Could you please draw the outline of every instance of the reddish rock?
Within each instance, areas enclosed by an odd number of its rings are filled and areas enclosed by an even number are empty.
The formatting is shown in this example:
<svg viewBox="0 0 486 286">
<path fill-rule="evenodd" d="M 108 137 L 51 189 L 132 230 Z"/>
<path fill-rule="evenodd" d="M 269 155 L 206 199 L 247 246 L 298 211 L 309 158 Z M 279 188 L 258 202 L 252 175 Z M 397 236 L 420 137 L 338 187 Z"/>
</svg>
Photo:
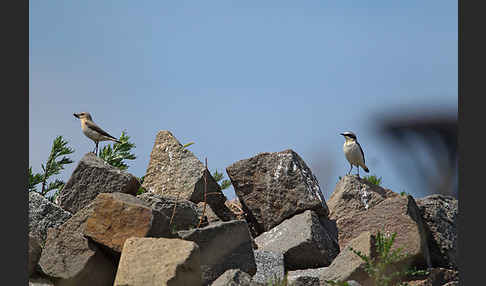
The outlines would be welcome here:
<svg viewBox="0 0 486 286">
<path fill-rule="evenodd" d="M 171 236 L 169 229 L 169 222 L 166 216 L 146 206 L 145 202 L 131 195 L 120 193 L 100 193 L 93 202 L 93 211 L 87 219 L 83 233 L 98 243 L 104 245 L 117 252 L 121 252 L 126 239 L 133 237 L 141 237 L 150 236 L 154 237 Z"/>
<path fill-rule="evenodd" d="M 338 183 L 328 202 L 330 210 L 330 219 L 336 221 L 338 232 L 340 249 L 344 249 L 351 240 L 365 231 L 369 231 L 374 235 L 378 230 L 387 233 L 397 232 L 393 249 L 402 247 L 406 253 L 410 254 L 410 257 L 400 262 L 401 266 L 414 265 L 418 267 L 430 265 L 430 257 L 427 239 L 428 233 L 425 227 L 418 207 L 413 197 L 400 195 L 372 184 L 363 179 L 359 179 L 354 176 L 345 176 Z"/>
</svg>

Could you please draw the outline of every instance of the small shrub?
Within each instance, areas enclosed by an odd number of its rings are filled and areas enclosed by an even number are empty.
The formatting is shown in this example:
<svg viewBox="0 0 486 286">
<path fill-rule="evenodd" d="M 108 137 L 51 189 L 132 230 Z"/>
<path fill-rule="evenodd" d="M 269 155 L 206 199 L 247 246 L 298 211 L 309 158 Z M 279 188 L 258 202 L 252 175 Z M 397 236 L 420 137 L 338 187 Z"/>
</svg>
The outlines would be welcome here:
<svg viewBox="0 0 486 286">
<path fill-rule="evenodd" d="M 231 185 L 231 181 L 227 179 L 224 179 L 223 181 L 224 176 L 223 173 L 219 173 L 216 169 L 215 171 L 212 175 L 216 182 L 220 185 L 222 191 L 223 190 L 229 188 Z"/>
<path fill-rule="evenodd" d="M 52 182 L 48 182 L 49 178 L 60 173 L 64 168 L 64 166 L 73 162 L 70 158 L 62 155 L 68 155 L 74 152 L 74 150 L 67 146 L 68 142 L 64 140 L 62 136 L 57 136 L 54 140 L 49 157 L 45 165 L 41 164 L 43 172 L 34 174 L 32 172 L 32 168 L 29 166 L 28 173 L 28 192 L 33 191 L 37 192 L 52 202 L 57 195 L 58 191 L 62 189 L 65 183 L 62 180 L 56 179 Z M 37 191 L 36 185 L 41 184 L 41 191 Z M 54 194 L 48 196 L 48 194 L 54 190 Z M 64 156 L 63 157 L 59 159 L 60 156 Z"/>
<path fill-rule="evenodd" d="M 379 178 L 375 175 L 368 175 L 370 176 L 365 176 L 364 179 L 368 181 L 370 183 L 375 185 L 380 186 L 380 185 L 382 181 L 382 177 L 379 177 Z"/>
</svg>

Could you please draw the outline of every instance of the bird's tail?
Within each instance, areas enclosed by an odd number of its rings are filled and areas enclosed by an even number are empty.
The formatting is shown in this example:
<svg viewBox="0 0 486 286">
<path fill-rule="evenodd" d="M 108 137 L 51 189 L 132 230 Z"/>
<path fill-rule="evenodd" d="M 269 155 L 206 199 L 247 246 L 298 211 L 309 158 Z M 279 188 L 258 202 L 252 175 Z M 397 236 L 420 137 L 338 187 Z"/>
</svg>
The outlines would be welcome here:
<svg viewBox="0 0 486 286">
<path fill-rule="evenodd" d="M 121 144 L 122 142 L 117 139 L 113 138 L 110 138 L 111 140 L 117 143 Z"/>
<path fill-rule="evenodd" d="M 363 165 L 362 167 L 365 172 L 368 173 L 369 173 L 369 168 L 368 170 L 367 166 Z"/>
</svg>

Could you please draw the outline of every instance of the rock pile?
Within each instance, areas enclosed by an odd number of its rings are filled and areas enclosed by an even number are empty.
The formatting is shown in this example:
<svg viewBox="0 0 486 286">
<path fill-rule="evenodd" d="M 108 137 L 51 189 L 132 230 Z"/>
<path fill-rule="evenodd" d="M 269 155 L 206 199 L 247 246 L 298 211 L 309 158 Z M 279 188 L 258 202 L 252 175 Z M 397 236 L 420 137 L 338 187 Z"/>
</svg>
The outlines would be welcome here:
<svg viewBox="0 0 486 286">
<path fill-rule="evenodd" d="M 226 200 L 219 186 L 205 167 L 191 152 L 185 149 L 169 131 L 161 131 L 157 134 L 143 185 L 147 192 L 136 196 L 139 184 L 135 176 L 108 165 L 91 153 L 86 154 L 80 161 L 59 197 L 58 205 L 51 203 L 36 193 L 29 193 L 29 258 L 28 263 L 29 285 L 212 285 L 257 286 L 287 279 L 293 285 L 327 285 L 326 280 L 348 281 L 350 285 L 373 285 L 372 280 L 364 270 L 364 262 L 349 247 L 373 258 L 377 256 L 376 232 L 397 233 L 393 250 L 401 246 L 409 255 L 390 267 L 412 267 L 429 270 L 430 274 L 416 278 L 407 277 L 409 285 L 458 285 L 456 219 L 458 214 L 457 199 L 436 195 L 415 200 L 412 196 L 403 196 L 353 176 L 345 176 L 340 180 L 328 201 L 324 200 L 318 181 L 302 158 L 292 150 L 261 154 L 234 163 L 226 169 L 238 197 L 232 201 Z M 205 186 L 209 194 L 203 215 Z"/>
</svg>

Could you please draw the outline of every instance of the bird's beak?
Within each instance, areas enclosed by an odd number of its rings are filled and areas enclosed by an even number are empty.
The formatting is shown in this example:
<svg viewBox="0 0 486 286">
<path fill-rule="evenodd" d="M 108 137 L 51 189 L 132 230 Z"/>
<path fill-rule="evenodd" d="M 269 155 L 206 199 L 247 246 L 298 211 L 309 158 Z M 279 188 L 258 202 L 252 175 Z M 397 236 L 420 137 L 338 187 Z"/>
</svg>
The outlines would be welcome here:
<svg viewBox="0 0 486 286">
<path fill-rule="evenodd" d="M 75 113 L 74 114 L 73 113 L 74 117 L 79 118 L 79 115 Z"/>
</svg>

